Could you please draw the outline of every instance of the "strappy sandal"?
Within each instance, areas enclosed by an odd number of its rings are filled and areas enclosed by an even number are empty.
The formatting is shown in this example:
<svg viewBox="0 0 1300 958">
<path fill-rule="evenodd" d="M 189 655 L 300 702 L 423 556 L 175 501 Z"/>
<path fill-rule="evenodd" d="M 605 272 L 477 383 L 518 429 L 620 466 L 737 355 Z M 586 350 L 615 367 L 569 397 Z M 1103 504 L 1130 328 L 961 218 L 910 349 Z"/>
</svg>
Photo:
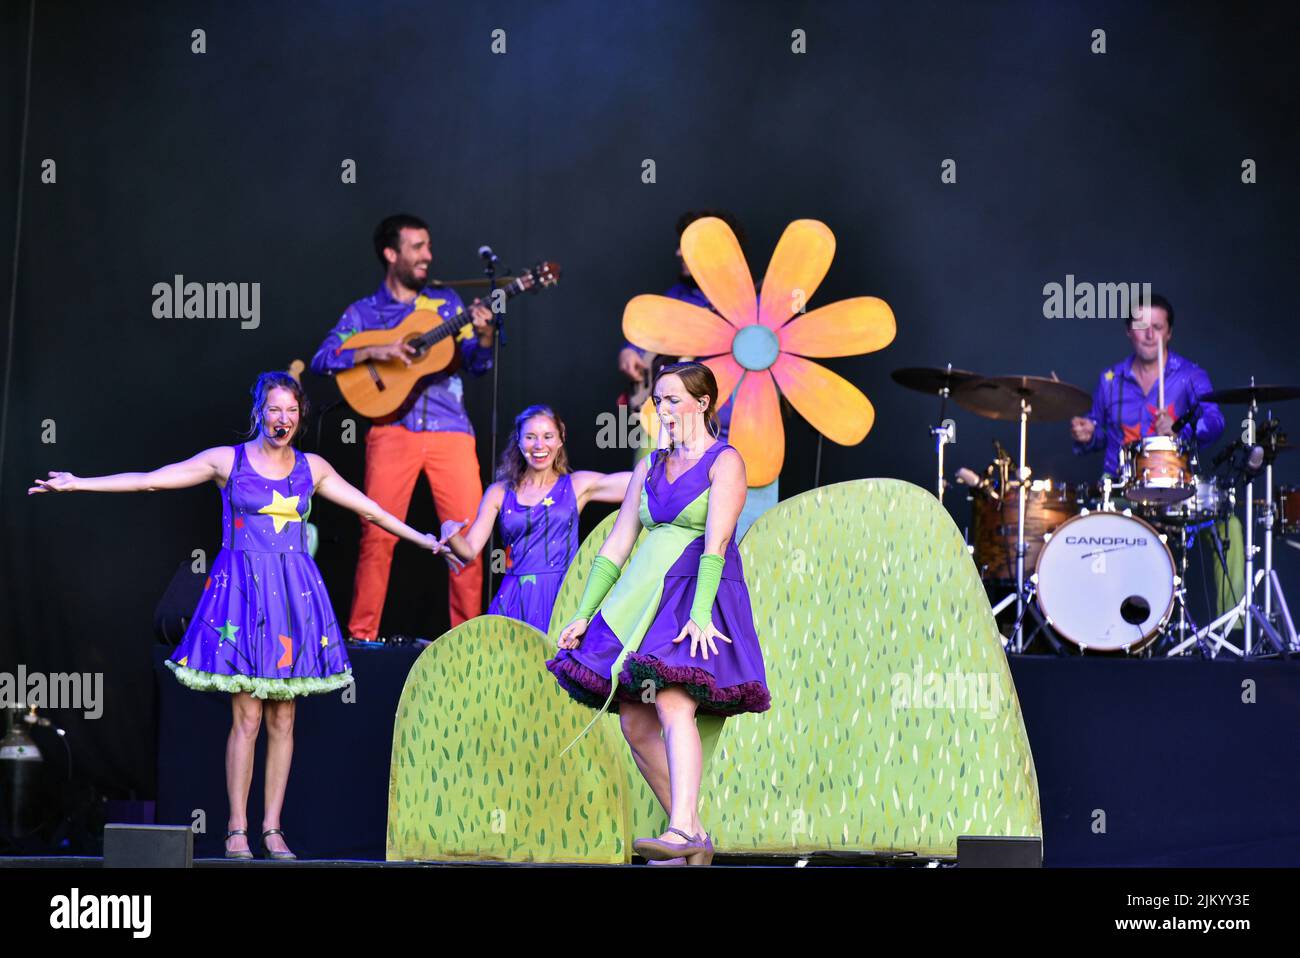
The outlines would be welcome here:
<svg viewBox="0 0 1300 958">
<path fill-rule="evenodd" d="M 639 838 L 634 841 L 633 849 L 648 860 L 665 862 L 678 857 L 684 857 L 687 865 L 700 866 L 711 864 L 714 850 L 710 838 L 707 833 L 701 836 L 692 836 L 681 830 L 671 826 L 666 830 L 686 839 L 685 843 L 672 843 L 656 838 Z"/>
<path fill-rule="evenodd" d="M 254 856 L 250 849 L 234 851 L 227 848 L 224 852 L 225 859 L 240 860 L 251 860 Z M 231 837 L 243 835 L 247 840 L 247 833 L 246 829 L 236 829 L 227 831 L 225 838 L 227 842 Z"/>
<path fill-rule="evenodd" d="M 297 856 L 292 851 L 282 852 L 273 851 L 266 847 L 265 840 L 268 836 L 277 834 L 286 839 L 286 837 L 280 828 L 273 828 L 263 831 L 262 836 L 265 857 L 272 860 L 285 861 L 296 860 Z"/>
</svg>

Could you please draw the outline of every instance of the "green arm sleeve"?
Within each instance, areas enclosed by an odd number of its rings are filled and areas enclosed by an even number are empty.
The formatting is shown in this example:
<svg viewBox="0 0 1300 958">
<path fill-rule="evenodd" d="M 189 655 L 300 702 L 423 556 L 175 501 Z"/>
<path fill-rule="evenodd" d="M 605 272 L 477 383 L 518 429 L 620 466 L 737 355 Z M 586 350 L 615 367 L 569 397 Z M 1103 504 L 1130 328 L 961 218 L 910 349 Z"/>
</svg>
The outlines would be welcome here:
<svg viewBox="0 0 1300 958">
<path fill-rule="evenodd" d="M 691 609 L 691 620 L 703 629 L 711 623 L 711 611 L 717 594 L 724 565 L 724 557 L 710 554 L 700 556 L 696 588 Z"/>
<path fill-rule="evenodd" d="M 605 556 L 597 556 L 593 563 L 575 618 L 580 618 L 590 620 L 607 594 L 620 576 L 620 568 Z"/>
</svg>

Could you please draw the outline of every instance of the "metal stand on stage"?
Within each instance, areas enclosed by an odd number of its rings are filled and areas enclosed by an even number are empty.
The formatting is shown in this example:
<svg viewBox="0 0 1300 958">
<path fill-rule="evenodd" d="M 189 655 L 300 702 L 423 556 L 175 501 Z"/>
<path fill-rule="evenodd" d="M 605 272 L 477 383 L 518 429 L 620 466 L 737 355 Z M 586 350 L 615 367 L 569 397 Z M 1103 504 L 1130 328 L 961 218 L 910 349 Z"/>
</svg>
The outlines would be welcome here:
<svg viewBox="0 0 1300 958">
<path fill-rule="evenodd" d="M 1287 655 L 1300 650 L 1300 643 L 1284 592 L 1273 565 L 1273 538 L 1276 516 L 1273 503 L 1273 462 L 1283 445 L 1285 437 L 1278 431 L 1277 422 L 1269 417 L 1260 429 L 1257 414 L 1259 401 L 1277 401 L 1300 397 L 1300 387 L 1256 386 L 1252 378 L 1250 387 L 1222 390 L 1208 394 L 1203 399 L 1227 404 L 1246 403 L 1248 407 L 1244 439 L 1229 447 L 1233 473 L 1240 472 L 1244 481 L 1245 590 L 1241 598 L 1234 607 L 1174 647 L 1168 654 L 1177 655 L 1193 644 L 1208 641 L 1212 644 L 1211 657 L 1223 648 L 1241 657 L 1273 653 Z M 1263 465 L 1265 484 L 1264 515 L 1260 518 L 1264 536 L 1264 568 L 1255 570 L 1255 555 L 1260 549 L 1254 545 L 1255 508 L 1253 479 Z M 1227 641 L 1227 636 L 1241 623 L 1244 643 L 1238 648 Z M 1279 612 L 1277 617 L 1285 635 L 1274 624 L 1273 602 L 1276 597 Z M 1261 582 L 1264 586 L 1262 607 L 1254 601 Z M 1257 626 L 1265 641 L 1256 646 L 1254 630 Z"/>
<path fill-rule="evenodd" d="M 1027 546 L 1025 532 L 1027 495 L 1030 489 L 1031 470 L 1027 462 L 1027 426 L 1030 421 L 1039 422 L 1067 419 L 1088 410 L 1092 397 L 1079 388 L 1052 378 L 1026 376 L 984 377 L 968 371 L 955 369 L 949 364 L 943 368 L 925 367 L 899 369 L 890 374 L 896 382 L 910 389 L 938 395 L 940 399 L 940 425 L 930 427 L 929 434 L 934 441 L 937 465 L 936 493 L 942 502 L 945 490 L 944 465 L 945 447 L 955 441 L 953 426 L 945 417 L 947 400 L 951 398 L 962 407 L 984 418 L 1019 422 L 1019 463 L 1014 482 L 1005 483 L 1004 495 L 1014 486 L 1018 499 L 1016 533 L 1015 590 L 994 608 L 995 616 L 1014 602 L 1017 610 L 1016 626 L 1010 650 L 1020 652 L 1024 648 L 1023 621 L 1027 613 L 1035 618 L 1048 640 L 1059 649 L 1047 622 L 1040 615 L 1027 596 L 1026 569 Z"/>
<path fill-rule="evenodd" d="M 954 388 L 964 385 L 980 378 L 977 374 L 964 370 L 955 369 L 950 362 L 944 368 L 920 367 L 899 369 L 890 374 L 894 381 L 910 389 L 938 396 L 940 401 L 938 424 L 929 426 L 929 434 L 934 441 L 937 460 L 936 494 L 942 504 L 947 484 L 944 475 L 945 446 L 955 443 L 955 427 L 946 417 L 947 403 Z"/>
<path fill-rule="evenodd" d="M 1026 588 L 1026 507 L 1031 486 L 1032 471 L 1028 463 L 1028 425 L 1030 421 L 1041 422 L 1064 420 L 1086 411 L 1092 401 L 1086 392 L 1058 380 L 1027 376 L 1010 376 L 973 380 L 954 389 L 954 399 L 964 407 L 986 418 L 1019 422 L 1019 458 L 1016 476 L 1017 506 L 1015 592 L 996 607 L 995 614 L 1015 600 L 1016 622 L 1007 646 L 1008 651 L 1023 652 L 1025 646 L 1024 621 L 1027 614 L 1032 615 L 1038 624 L 1035 634 L 1041 631 L 1059 651 L 1059 646 L 1050 634 L 1050 623 L 1041 617 Z"/>
</svg>

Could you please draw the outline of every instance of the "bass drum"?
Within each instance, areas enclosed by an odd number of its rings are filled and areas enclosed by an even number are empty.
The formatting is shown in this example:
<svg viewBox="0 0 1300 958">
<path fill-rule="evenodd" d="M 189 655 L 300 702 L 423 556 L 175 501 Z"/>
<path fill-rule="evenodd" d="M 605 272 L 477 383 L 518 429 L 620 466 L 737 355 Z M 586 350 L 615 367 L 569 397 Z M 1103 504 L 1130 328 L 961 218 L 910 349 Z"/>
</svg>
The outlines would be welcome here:
<svg viewBox="0 0 1300 958">
<path fill-rule="evenodd" d="M 1153 527 L 1141 519 L 1115 512 L 1097 512 L 1073 517 L 1058 527 L 1042 548 L 1036 568 L 1037 601 L 1050 626 L 1064 639 L 1085 651 L 1139 653 L 1156 638 L 1172 612 L 1177 578 L 1172 554 Z"/>
<path fill-rule="evenodd" d="M 982 579 L 994 581 L 1014 581 L 1016 577 L 1016 552 L 1020 488 L 1018 484 L 1009 484 L 1001 498 L 992 498 L 992 489 L 980 488 L 972 498 L 973 556 Z M 1026 499 L 1025 532 L 1026 551 L 1025 575 L 1031 575 L 1046 535 L 1079 512 L 1075 489 L 1047 479 L 1031 481 Z"/>
</svg>

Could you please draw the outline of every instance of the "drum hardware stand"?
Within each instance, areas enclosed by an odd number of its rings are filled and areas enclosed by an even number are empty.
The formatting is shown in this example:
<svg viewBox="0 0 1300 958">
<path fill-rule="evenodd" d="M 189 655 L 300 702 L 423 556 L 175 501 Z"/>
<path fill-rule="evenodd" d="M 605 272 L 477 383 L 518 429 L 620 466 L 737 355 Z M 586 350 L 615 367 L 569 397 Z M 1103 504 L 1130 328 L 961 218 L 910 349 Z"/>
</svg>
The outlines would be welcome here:
<svg viewBox="0 0 1300 958">
<path fill-rule="evenodd" d="M 1273 598 L 1276 593 L 1281 623 L 1285 626 L 1288 643 L 1283 647 L 1280 637 L 1270 625 L 1260 625 L 1269 639 L 1283 654 L 1300 650 L 1295 627 L 1279 580 L 1273 565 L 1273 551 L 1274 527 L 1277 517 L 1274 509 L 1272 465 L 1277 454 L 1279 441 L 1285 439 L 1278 430 L 1279 423 L 1271 417 L 1271 412 L 1262 427 L 1263 434 L 1260 443 L 1264 450 L 1265 466 L 1265 511 L 1263 519 L 1264 533 L 1264 594 L 1263 623 L 1273 622 Z"/>
<path fill-rule="evenodd" d="M 1297 648 L 1296 631 L 1275 571 L 1272 567 L 1271 458 L 1267 446 L 1265 452 L 1267 489 L 1266 496 L 1264 567 L 1257 572 L 1255 567 L 1253 480 L 1248 469 L 1244 475 L 1245 511 L 1244 545 L 1245 561 L 1245 587 L 1243 596 L 1233 608 L 1178 645 L 1168 654 L 1175 655 L 1194 642 L 1200 642 L 1208 636 L 1216 648 L 1211 650 L 1211 656 L 1224 647 L 1242 658 L 1258 654 L 1253 643 L 1253 627 L 1257 624 L 1269 647 L 1285 656 Z M 1287 636 L 1285 641 L 1270 620 L 1272 591 L 1277 593 Z M 1243 649 L 1238 649 L 1225 640 L 1240 619 L 1243 626 Z M 1252 398 L 1248 408 L 1247 422 L 1248 436 L 1254 440 L 1257 402 Z M 1266 582 L 1265 608 L 1259 606 L 1252 601 L 1261 580 Z"/>
<path fill-rule="evenodd" d="M 1285 654 L 1287 650 L 1282 638 L 1263 615 L 1262 610 L 1249 601 L 1259 583 L 1267 574 L 1262 568 L 1247 585 L 1246 594 L 1233 608 L 1197 632 L 1167 654 L 1171 656 L 1180 654 L 1183 649 L 1194 643 L 1199 643 L 1208 638 L 1215 647 L 1208 652 L 1212 658 L 1218 649 L 1225 649 L 1240 657 L 1248 657 L 1252 654 L 1229 643 L 1227 637 L 1242 618 L 1247 623 L 1254 621 L 1278 652 Z M 1286 616 L 1288 626 L 1293 629 L 1288 611 Z"/>
<path fill-rule="evenodd" d="M 1036 594 L 1037 576 L 1033 575 L 1026 583 L 1023 595 L 1023 603 L 1013 630 L 1013 636 L 1021 632 L 1025 613 L 1033 616 L 1036 624 L 1028 637 L 1019 648 L 1012 650 L 1011 639 L 1007 640 L 1006 651 L 1021 653 L 1030 646 L 1040 634 L 1057 655 L 1065 655 L 1064 648 L 1057 638 L 1051 626 L 1034 603 Z M 995 616 L 1009 606 L 1021 593 L 1007 595 L 992 609 Z"/>
<path fill-rule="evenodd" d="M 1254 518 L 1253 477 L 1248 470 L 1245 476 L 1245 562 L 1246 592 L 1238 606 L 1243 617 L 1244 645 L 1244 656 L 1248 657 L 1257 654 L 1253 644 L 1253 625 L 1257 624 L 1268 643 L 1276 652 L 1286 655 L 1297 648 L 1297 635 L 1275 571 L 1272 566 L 1272 460 L 1277 452 L 1272 448 L 1277 434 L 1269 428 L 1264 444 L 1266 490 L 1264 523 L 1264 568 L 1256 574 L 1254 558 L 1258 548 L 1254 544 Z M 1287 633 L 1285 642 L 1270 620 L 1273 592 L 1277 592 Z M 1258 404 L 1252 397 L 1247 413 L 1248 435 L 1256 441 L 1256 419 Z M 1265 583 L 1263 610 L 1251 600 L 1261 580 Z"/>
<path fill-rule="evenodd" d="M 939 416 L 939 425 L 929 427 L 930 434 L 934 438 L 937 458 L 937 497 L 942 505 L 947 482 L 944 478 L 944 451 L 947 444 L 955 443 L 955 424 L 950 425 L 945 417 L 946 406 L 951 390 L 949 379 L 945 379 L 938 393 L 940 399 Z M 945 364 L 949 378 L 953 369 L 951 362 Z"/>
<path fill-rule="evenodd" d="M 1254 561 L 1255 549 L 1253 541 L 1254 520 L 1253 507 L 1253 479 L 1247 472 L 1244 485 L 1245 503 L 1244 554 L 1245 568 L 1245 593 L 1240 604 L 1246 612 L 1243 624 L 1243 637 L 1244 655 L 1249 656 L 1252 651 L 1252 616 L 1248 613 L 1252 608 L 1250 601 L 1257 583 L 1254 573 Z M 1252 399 L 1248 407 L 1247 419 L 1248 423 L 1248 434 L 1253 442 L 1255 435 L 1255 420 L 1256 402 Z M 1250 384 L 1254 385 L 1253 375 Z"/>
<path fill-rule="evenodd" d="M 1112 477 L 1108 474 L 1104 474 L 1102 479 L 1103 491 L 1103 497 L 1100 511 L 1110 512 L 1111 511 L 1116 511 L 1116 505 L 1112 500 L 1112 496 L 1114 488 Z"/>
<path fill-rule="evenodd" d="M 1194 540 L 1195 534 L 1205 527 L 1214 525 L 1210 522 L 1180 527 L 1180 540 L 1179 574 L 1176 578 L 1174 596 L 1178 611 L 1178 619 L 1175 627 L 1180 649 L 1185 647 L 1189 628 L 1200 633 L 1187 607 L 1187 577 L 1189 550 L 1189 540 Z M 1211 657 L 1211 650 L 1207 643 L 1202 640 L 1197 642 L 1204 656 Z M 1152 645 L 1151 656 L 1156 654 L 1155 646 L 1159 644 L 1160 640 Z M 1167 635 L 1163 639 L 1171 638 Z"/>
<path fill-rule="evenodd" d="M 1019 480 L 1016 563 L 1016 597 L 1017 615 L 1016 624 L 1012 634 L 1012 644 L 1016 653 L 1022 653 L 1024 648 L 1023 623 L 1025 611 L 1025 580 L 1024 569 L 1026 553 L 1026 545 L 1024 537 L 1025 517 L 1027 500 L 1026 486 L 1030 473 L 1027 463 L 1027 424 L 1031 407 L 1026 397 L 1022 395 L 1020 399 L 1019 434 L 1019 456 L 1017 473 Z"/>
</svg>

